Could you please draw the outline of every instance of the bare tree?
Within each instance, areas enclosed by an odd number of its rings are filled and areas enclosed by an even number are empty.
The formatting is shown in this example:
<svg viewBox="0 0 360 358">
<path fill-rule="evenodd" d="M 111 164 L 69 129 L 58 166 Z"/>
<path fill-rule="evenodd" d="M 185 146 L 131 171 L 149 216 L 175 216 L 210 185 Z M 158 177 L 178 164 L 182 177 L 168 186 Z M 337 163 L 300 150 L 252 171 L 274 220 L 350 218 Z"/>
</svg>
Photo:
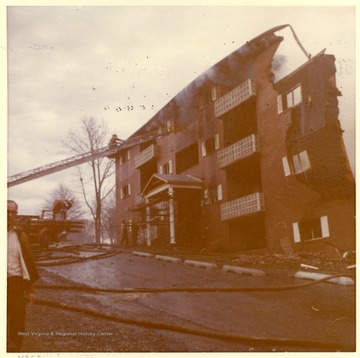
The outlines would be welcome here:
<svg viewBox="0 0 360 358">
<path fill-rule="evenodd" d="M 42 206 L 42 210 L 47 210 L 52 211 L 54 202 L 57 200 L 72 200 L 72 206 L 67 213 L 67 218 L 71 220 L 83 220 L 85 213 L 81 203 L 72 190 L 71 190 L 63 184 L 59 184 L 54 190 L 49 193 L 47 199 L 46 197 Z"/>
<path fill-rule="evenodd" d="M 78 172 L 81 189 L 86 205 L 89 209 L 94 220 L 95 230 L 95 239 L 96 243 L 101 243 L 102 233 L 102 205 L 103 201 L 111 192 L 116 184 L 110 182 L 109 177 L 114 177 L 114 162 L 107 158 L 102 157 L 88 162 L 91 170 L 83 171 L 78 166 Z M 104 147 L 108 141 L 108 130 L 103 122 L 99 123 L 92 117 L 81 119 L 81 131 L 70 131 L 63 143 L 64 146 L 71 150 L 72 153 L 81 154 L 89 152 L 94 152 L 100 148 Z"/>
</svg>

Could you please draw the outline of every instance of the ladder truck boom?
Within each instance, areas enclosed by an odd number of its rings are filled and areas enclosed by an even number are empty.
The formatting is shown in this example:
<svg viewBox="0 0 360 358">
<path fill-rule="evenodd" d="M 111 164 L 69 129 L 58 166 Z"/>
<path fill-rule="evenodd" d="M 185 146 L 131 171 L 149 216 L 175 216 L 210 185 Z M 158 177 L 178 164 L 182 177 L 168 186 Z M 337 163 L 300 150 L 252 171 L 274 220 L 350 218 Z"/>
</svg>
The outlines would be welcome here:
<svg viewBox="0 0 360 358">
<path fill-rule="evenodd" d="M 7 188 L 32 180 L 79 165 L 103 157 L 112 155 L 121 150 L 126 149 L 138 144 L 152 140 L 155 136 L 151 134 L 148 135 L 133 137 L 120 143 L 113 147 L 109 146 L 104 147 L 65 159 L 36 168 L 13 175 L 7 177 Z"/>
</svg>

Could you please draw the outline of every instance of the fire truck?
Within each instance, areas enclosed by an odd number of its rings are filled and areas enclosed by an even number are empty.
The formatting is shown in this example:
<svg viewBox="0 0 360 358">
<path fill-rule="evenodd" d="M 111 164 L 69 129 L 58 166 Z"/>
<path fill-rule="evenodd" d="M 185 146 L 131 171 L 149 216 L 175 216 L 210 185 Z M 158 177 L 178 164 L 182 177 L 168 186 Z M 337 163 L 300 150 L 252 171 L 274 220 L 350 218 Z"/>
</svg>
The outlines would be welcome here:
<svg viewBox="0 0 360 358">
<path fill-rule="evenodd" d="M 45 248 L 51 244 L 66 239 L 68 233 L 72 233 L 81 232 L 84 226 L 84 222 L 66 219 L 66 217 L 62 218 L 58 218 L 54 216 L 49 217 L 46 213 L 52 210 L 43 210 L 41 216 L 31 215 L 18 215 L 16 221 L 16 225 L 26 232 L 30 241 L 30 244 L 39 246 Z"/>
<path fill-rule="evenodd" d="M 63 207 L 60 217 L 53 211 L 55 210 L 43 210 L 41 216 L 33 215 L 19 215 L 17 218 L 17 226 L 21 227 L 27 234 L 32 244 L 37 244 L 43 247 L 47 247 L 51 243 L 57 242 L 65 238 L 68 233 L 77 232 L 81 231 L 84 226 L 84 222 L 65 219 L 67 211 Z M 103 157 L 114 158 L 114 155 L 119 151 L 130 147 L 153 139 L 157 135 L 155 132 L 148 135 L 129 138 L 128 140 L 110 141 L 108 146 L 100 148 L 40 167 L 7 177 L 7 188 L 32 180 L 94 160 Z M 48 214 L 52 211 L 52 214 Z"/>
</svg>

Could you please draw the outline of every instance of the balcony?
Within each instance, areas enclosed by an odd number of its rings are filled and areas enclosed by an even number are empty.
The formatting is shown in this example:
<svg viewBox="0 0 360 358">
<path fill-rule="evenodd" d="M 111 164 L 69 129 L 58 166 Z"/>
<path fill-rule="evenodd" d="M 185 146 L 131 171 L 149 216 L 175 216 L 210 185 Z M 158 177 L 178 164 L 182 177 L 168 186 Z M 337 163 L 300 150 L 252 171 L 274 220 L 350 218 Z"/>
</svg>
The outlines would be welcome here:
<svg viewBox="0 0 360 358">
<path fill-rule="evenodd" d="M 135 164 L 135 168 L 139 168 L 140 167 L 151 160 L 156 157 L 157 153 L 156 152 L 156 148 L 155 144 L 152 144 L 142 151 L 135 156 L 134 161 Z"/>
<path fill-rule="evenodd" d="M 265 210 L 263 193 L 254 193 L 249 195 L 226 202 L 221 205 L 221 220 L 224 221 L 260 212 Z"/>
<path fill-rule="evenodd" d="M 219 168 L 223 168 L 252 155 L 260 150 L 258 136 L 252 133 L 251 135 L 241 140 L 218 151 L 217 160 L 218 158 L 218 164 Z"/>
<path fill-rule="evenodd" d="M 253 80 L 249 79 L 244 82 L 226 94 L 215 101 L 215 116 L 218 118 L 229 111 L 247 100 L 256 94 L 255 89 L 255 84 Z"/>
</svg>

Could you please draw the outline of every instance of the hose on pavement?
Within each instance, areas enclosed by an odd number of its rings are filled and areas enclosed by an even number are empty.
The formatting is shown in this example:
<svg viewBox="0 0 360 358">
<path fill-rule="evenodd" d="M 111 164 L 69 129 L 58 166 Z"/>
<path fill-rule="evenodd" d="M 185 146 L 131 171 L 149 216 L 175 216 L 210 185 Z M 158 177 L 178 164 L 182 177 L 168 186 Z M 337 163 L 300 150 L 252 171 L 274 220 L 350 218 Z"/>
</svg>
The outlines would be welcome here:
<svg viewBox="0 0 360 358">
<path fill-rule="evenodd" d="M 342 343 L 331 342 L 310 340 L 288 339 L 282 338 L 268 338 L 248 336 L 243 336 L 204 329 L 193 328 L 160 322 L 148 321 L 116 316 L 110 314 L 99 312 L 82 307 L 44 300 L 36 299 L 35 304 L 56 308 L 64 309 L 70 311 L 84 314 L 99 318 L 126 324 L 139 326 L 147 328 L 162 330 L 167 330 L 182 333 L 222 340 L 238 343 L 248 344 L 285 346 L 314 348 L 329 350 L 333 350 L 352 351 L 354 348 Z"/>
</svg>

